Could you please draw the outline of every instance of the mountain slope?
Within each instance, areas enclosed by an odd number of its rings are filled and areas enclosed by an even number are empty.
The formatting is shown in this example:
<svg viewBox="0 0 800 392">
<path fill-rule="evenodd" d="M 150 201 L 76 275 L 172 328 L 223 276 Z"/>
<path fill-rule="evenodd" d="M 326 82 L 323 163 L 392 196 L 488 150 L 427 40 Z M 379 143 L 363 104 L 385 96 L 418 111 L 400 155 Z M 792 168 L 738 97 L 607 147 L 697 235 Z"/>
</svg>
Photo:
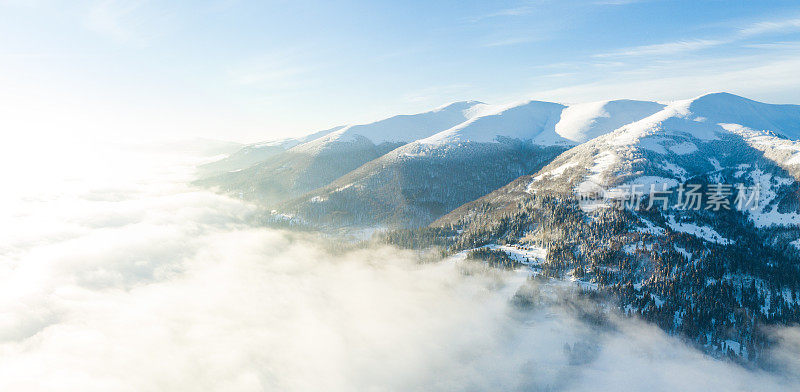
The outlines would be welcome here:
<svg viewBox="0 0 800 392">
<path fill-rule="evenodd" d="M 620 125 L 645 117 L 662 109 L 663 105 L 651 102 L 635 101 L 611 101 L 567 107 L 556 103 L 529 101 L 520 104 L 496 107 L 482 107 L 482 113 L 450 129 L 402 146 L 364 165 L 327 186 L 311 192 L 282 206 L 286 210 L 311 221 L 328 225 L 386 225 L 411 227 L 424 225 L 462 204 L 484 195 L 521 175 L 535 172 L 568 147 L 592 135 L 604 133 Z"/>
<path fill-rule="evenodd" d="M 648 190 L 651 184 L 669 184 L 673 186 L 690 178 L 707 174 L 721 176 L 731 181 L 751 183 L 766 170 L 776 176 L 764 185 L 764 195 L 782 191 L 773 188 L 783 181 L 779 178 L 795 178 L 799 173 L 800 156 L 792 139 L 800 138 L 800 106 L 764 104 L 727 94 L 709 94 L 696 99 L 676 102 L 650 117 L 628 124 L 613 132 L 592 140 L 569 151 L 556 159 L 533 178 L 530 185 L 531 189 L 567 192 L 585 192 L 600 191 L 609 195 L 624 194 L 632 184 L 640 185 L 641 191 Z M 764 212 L 770 202 L 785 205 L 792 201 L 783 197 L 780 201 L 766 200 L 759 212 Z"/>
<path fill-rule="evenodd" d="M 199 174 L 204 177 L 216 176 L 226 173 L 244 169 L 266 160 L 271 157 L 279 154 L 295 146 L 317 139 L 326 135 L 344 128 L 344 126 L 340 126 L 317 132 L 301 137 L 295 138 L 287 138 L 256 143 L 245 145 L 233 153 L 222 159 L 203 165 L 199 167 Z"/>
</svg>

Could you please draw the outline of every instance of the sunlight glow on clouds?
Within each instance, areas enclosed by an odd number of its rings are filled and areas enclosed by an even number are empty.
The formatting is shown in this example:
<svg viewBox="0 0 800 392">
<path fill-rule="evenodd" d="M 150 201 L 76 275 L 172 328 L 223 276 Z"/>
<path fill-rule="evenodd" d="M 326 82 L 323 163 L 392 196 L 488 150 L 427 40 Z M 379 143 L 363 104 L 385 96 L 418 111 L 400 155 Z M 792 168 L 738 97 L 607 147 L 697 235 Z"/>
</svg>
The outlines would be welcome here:
<svg viewBox="0 0 800 392">
<path fill-rule="evenodd" d="M 783 343 L 771 354 L 776 372 L 753 371 L 707 357 L 651 326 L 612 317 L 609 324 L 599 329 L 583 321 L 572 310 L 582 303 L 557 286 L 525 284 L 522 276 L 447 262 L 419 264 L 416 254 L 387 247 L 338 250 L 323 239 L 251 226 L 254 208 L 241 202 L 184 185 L 199 157 L 160 150 L 109 146 L 101 155 L 86 154 L 84 170 L 71 176 L 39 177 L 59 185 L 34 195 L 16 192 L 18 205 L 3 220 L 0 260 L 0 390 L 123 391 L 200 390 L 223 391 L 482 390 L 613 391 L 623 389 L 663 391 L 750 390 L 784 390 L 798 387 L 800 334 L 795 328 L 774 331 Z M 525 312 L 508 303 L 521 284 L 527 296 L 544 299 L 542 307 Z M 110 182 L 105 171 L 119 174 Z"/>
</svg>

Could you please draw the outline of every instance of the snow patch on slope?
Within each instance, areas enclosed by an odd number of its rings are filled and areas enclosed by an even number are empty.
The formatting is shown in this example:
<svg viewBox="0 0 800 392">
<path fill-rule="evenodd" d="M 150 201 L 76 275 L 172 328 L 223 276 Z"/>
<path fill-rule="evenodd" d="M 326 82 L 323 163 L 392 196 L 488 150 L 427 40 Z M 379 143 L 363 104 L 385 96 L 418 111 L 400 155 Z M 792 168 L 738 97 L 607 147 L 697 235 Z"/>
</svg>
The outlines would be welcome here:
<svg viewBox="0 0 800 392">
<path fill-rule="evenodd" d="M 684 155 L 694 153 L 698 151 L 697 147 L 694 143 L 688 142 L 684 142 L 670 147 L 669 150 L 676 154 L 680 155 Z"/>
<path fill-rule="evenodd" d="M 662 167 L 661 168 L 670 172 L 682 181 L 686 180 L 688 173 L 684 168 L 679 166 L 672 162 L 667 161 L 658 166 Z"/>
<path fill-rule="evenodd" d="M 503 245 L 491 244 L 485 246 L 485 248 L 502 251 L 508 255 L 512 259 L 518 262 L 526 264 L 539 264 L 545 262 L 547 255 L 547 249 L 539 247 L 534 247 L 519 245 Z"/>
<path fill-rule="evenodd" d="M 499 107 L 481 116 L 476 117 L 456 126 L 419 141 L 420 144 L 436 145 L 451 144 L 461 142 L 496 142 L 499 136 L 519 140 L 531 140 L 545 144 L 571 144 L 567 139 L 551 137 L 548 133 L 556 134 L 552 132 L 564 106 L 555 103 L 536 101 L 529 101 L 522 104 Z"/>
<path fill-rule="evenodd" d="M 733 244 L 734 241 L 726 238 L 719 234 L 717 231 L 710 227 L 706 226 L 700 226 L 693 223 L 683 222 L 679 223 L 675 221 L 674 217 L 670 216 L 667 222 L 668 226 L 674 231 L 683 232 L 703 239 L 712 242 L 724 245 Z"/>
<path fill-rule="evenodd" d="M 539 181 L 546 177 L 557 178 L 563 175 L 566 170 L 578 166 L 578 162 L 572 161 L 564 164 L 552 170 L 545 172 L 534 177 L 533 182 Z"/>
<path fill-rule="evenodd" d="M 575 142 L 584 142 L 614 130 L 626 124 L 649 116 L 663 109 L 664 105 L 654 102 L 626 100 L 617 100 L 615 101 L 602 101 L 571 105 L 562 111 L 560 120 L 555 127 L 555 133 L 568 140 Z"/>
<path fill-rule="evenodd" d="M 750 172 L 750 178 L 754 183 L 758 185 L 758 194 L 759 198 L 757 208 L 746 209 L 749 217 L 756 227 L 762 228 L 773 226 L 777 226 L 800 225 L 800 213 L 795 212 L 785 213 L 778 212 L 776 206 L 770 204 L 777 196 L 776 189 L 790 184 L 795 181 L 790 178 L 776 177 L 759 169 Z"/>
<path fill-rule="evenodd" d="M 593 166 L 588 170 L 591 174 L 586 177 L 586 179 L 577 186 L 576 191 L 581 194 L 601 191 L 606 182 L 603 175 L 613 167 L 618 161 L 618 156 L 612 151 L 605 151 L 596 157 Z"/>
</svg>

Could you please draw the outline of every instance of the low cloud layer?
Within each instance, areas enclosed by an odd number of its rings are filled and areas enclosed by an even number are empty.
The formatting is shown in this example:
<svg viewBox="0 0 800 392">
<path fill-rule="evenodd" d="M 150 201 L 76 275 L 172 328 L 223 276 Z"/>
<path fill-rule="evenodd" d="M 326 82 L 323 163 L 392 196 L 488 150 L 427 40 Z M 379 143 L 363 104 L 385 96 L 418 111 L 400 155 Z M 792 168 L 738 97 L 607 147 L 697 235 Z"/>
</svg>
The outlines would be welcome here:
<svg viewBox="0 0 800 392">
<path fill-rule="evenodd" d="M 326 246 L 328 239 L 250 226 L 253 208 L 234 200 L 183 186 L 194 160 L 141 152 L 116 155 L 96 164 L 106 168 L 125 167 L 113 181 L 86 171 L 76 178 L 54 178 L 51 193 L 40 189 L 36 196 L 18 191 L 13 210 L 3 216 L 3 238 L 0 244 L 0 390 L 51 391 L 339 391 L 474 390 L 579 391 L 649 390 L 653 391 L 784 390 L 800 388 L 800 332 L 794 328 L 774 331 L 783 341 L 773 355 L 776 372 L 754 371 L 707 357 L 648 324 L 611 317 L 609 327 L 595 328 L 561 306 L 545 305 L 522 311 L 508 301 L 526 281 L 520 274 L 486 271 L 451 262 L 419 264 L 415 254 L 387 247 L 334 252 Z M 552 296 L 560 292 L 558 285 L 529 286 L 531 292 Z"/>
</svg>

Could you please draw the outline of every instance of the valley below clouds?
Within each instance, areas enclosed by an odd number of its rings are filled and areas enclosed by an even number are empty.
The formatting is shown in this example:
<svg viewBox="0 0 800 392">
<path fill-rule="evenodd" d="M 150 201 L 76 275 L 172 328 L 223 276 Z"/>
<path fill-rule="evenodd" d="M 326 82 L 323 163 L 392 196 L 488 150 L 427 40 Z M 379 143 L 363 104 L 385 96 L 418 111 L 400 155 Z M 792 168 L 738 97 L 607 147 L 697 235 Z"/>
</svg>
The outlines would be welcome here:
<svg viewBox="0 0 800 392">
<path fill-rule="evenodd" d="M 0 243 L 0 391 L 164 391 L 187 390 L 232 391 L 452 391 L 456 390 L 595 391 L 638 390 L 665 391 L 767 391 L 800 389 L 800 329 L 790 328 L 770 330 L 778 343 L 769 353 L 768 369 L 746 368 L 728 361 L 713 359 L 654 326 L 607 311 L 598 323 L 567 283 L 527 281 L 525 272 L 490 270 L 451 259 L 422 262 L 418 253 L 386 246 L 342 245 L 340 239 L 306 232 L 285 231 L 258 226 L 259 210 L 250 204 L 189 186 L 195 166 L 210 158 L 191 152 L 115 145 L 78 151 L 65 148 L 44 153 L 85 157 L 66 166 L 37 166 L 31 155 L 16 153 L 16 171 L 2 199 L 5 205 Z M 530 300 L 521 306 L 520 295 Z"/>
</svg>

